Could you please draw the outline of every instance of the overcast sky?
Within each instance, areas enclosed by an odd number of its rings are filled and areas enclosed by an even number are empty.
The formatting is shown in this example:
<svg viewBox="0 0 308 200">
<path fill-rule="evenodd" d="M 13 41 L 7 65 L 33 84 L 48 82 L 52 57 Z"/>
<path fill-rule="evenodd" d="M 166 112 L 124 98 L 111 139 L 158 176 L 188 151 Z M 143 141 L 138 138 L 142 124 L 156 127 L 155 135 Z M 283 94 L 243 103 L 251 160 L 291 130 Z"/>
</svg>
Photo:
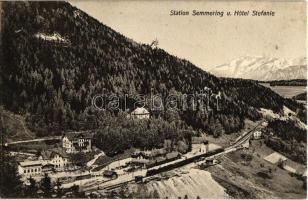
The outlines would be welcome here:
<svg viewBox="0 0 308 200">
<path fill-rule="evenodd" d="M 72 1 L 71 4 L 91 15 L 106 25 L 132 39 L 138 42 L 150 44 L 156 37 L 159 41 L 159 47 L 178 57 L 187 59 L 201 68 L 206 69 L 229 62 L 233 60 L 247 55 L 252 56 L 264 56 L 291 59 L 306 56 L 306 9 L 305 2 L 270 2 L 266 1 L 260 2 L 238 1 L 234 2 L 212 1 L 148 1 L 137 0 L 139 1 Z M 233 16 L 229 17 L 207 16 L 170 16 L 170 10 L 183 10 L 192 12 L 193 10 L 206 11 L 231 11 L 240 10 L 249 11 L 256 10 L 275 11 L 275 17 L 262 16 L 264 17 L 243 17 Z"/>
</svg>

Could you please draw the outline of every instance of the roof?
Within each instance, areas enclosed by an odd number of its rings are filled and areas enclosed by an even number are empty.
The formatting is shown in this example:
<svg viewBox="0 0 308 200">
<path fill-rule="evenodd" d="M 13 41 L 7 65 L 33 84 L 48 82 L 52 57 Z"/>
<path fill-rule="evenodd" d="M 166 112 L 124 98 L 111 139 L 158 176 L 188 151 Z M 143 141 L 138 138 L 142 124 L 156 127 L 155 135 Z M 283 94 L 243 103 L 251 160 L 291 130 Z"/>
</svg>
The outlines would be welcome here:
<svg viewBox="0 0 308 200">
<path fill-rule="evenodd" d="M 155 149 L 147 151 L 140 151 L 138 150 L 131 154 L 131 157 L 135 158 L 139 156 L 142 156 L 146 158 L 151 157 L 155 157 L 159 156 L 164 155 L 167 153 L 165 149 L 163 148 L 159 148 L 161 149 Z"/>
<path fill-rule="evenodd" d="M 145 164 L 149 163 L 149 160 L 145 159 L 132 159 L 132 161 L 130 162 L 135 163 L 140 163 Z"/>
<path fill-rule="evenodd" d="M 167 153 L 165 149 L 163 148 L 159 148 L 161 149 L 154 149 L 146 151 L 141 152 L 146 156 L 149 157 L 156 157 L 161 155 L 165 155 Z"/>
<path fill-rule="evenodd" d="M 92 135 L 90 131 L 71 131 L 73 132 L 68 132 L 64 133 L 63 137 L 65 137 L 65 136 L 70 140 L 83 138 L 90 139 L 92 138 Z"/>
<path fill-rule="evenodd" d="M 42 168 L 54 167 L 54 165 L 50 163 L 47 164 L 42 166 Z"/>
<path fill-rule="evenodd" d="M 167 154 L 166 155 L 166 159 L 171 159 L 175 158 L 180 154 L 177 152 L 172 152 Z"/>
<path fill-rule="evenodd" d="M 203 136 L 197 137 L 198 136 L 193 136 L 192 139 L 192 144 L 200 144 L 206 142 L 207 142 L 209 141 L 205 138 L 207 137 L 201 137 Z"/>
<path fill-rule="evenodd" d="M 156 157 L 155 159 L 151 160 L 150 159 L 148 163 L 145 164 L 149 165 L 153 165 L 158 164 L 165 161 L 166 159 L 164 157 L 160 156 L 161 157 Z"/>
<path fill-rule="evenodd" d="M 165 159 L 165 158 L 160 156 L 160 157 L 155 158 L 154 161 L 155 162 L 159 163 L 160 162 L 164 161 Z"/>
<path fill-rule="evenodd" d="M 145 157 L 143 158 L 147 158 L 150 157 L 143 152 L 137 151 L 131 154 L 132 159 L 133 158 L 136 158 L 140 156 Z"/>
<path fill-rule="evenodd" d="M 288 160 L 287 159 L 286 157 L 276 152 L 273 153 L 263 158 L 265 159 L 265 160 L 271 163 L 275 164 L 281 159 L 284 161 Z"/>
<path fill-rule="evenodd" d="M 109 170 L 105 170 L 103 173 L 103 175 L 107 176 L 111 176 L 115 174 L 116 174 L 116 172 Z"/>
<path fill-rule="evenodd" d="M 292 173 L 296 173 L 296 169 L 293 168 L 293 167 L 286 165 L 285 164 L 284 169 Z"/>
<path fill-rule="evenodd" d="M 48 160 L 54 157 L 56 154 L 64 158 L 65 158 L 69 157 L 67 153 L 66 153 L 64 149 L 60 148 L 53 148 L 55 149 L 46 150 L 42 151 L 40 155 L 44 160 Z"/>
<path fill-rule="evenodd" d="M 161 155 L 165 155 L 167 153 L 165 149 L 161 148 L 163 149 L 156 149 L 152 150 L 151 155 L 153 157 L 160 156 Z"/>
<path fill-rule="evenodd" d="M 57 148 L 55 149 L 50 150 L 52 151 L 52 152 L 51 156 L 55 156 L 53 155 L 57 154 L 64 158 L 68 158 L 69 157 L 65 150 L 61 148 Z"/>
<path fill-rule="evenodd" d="M 34 166 L 41 166 L 42 165 L 41 161 L 40 161 L 34 160 L 36 161 L 27 161 L 19 162 L 19 165 L 23 167 Z"/>
<path fill-rule="evenodd" d="M 143 107 L 139 107 L 137 108 L 131 112 L 131 115 L 147 115 L 151 113 L 146 109 Z"/>
</svg>

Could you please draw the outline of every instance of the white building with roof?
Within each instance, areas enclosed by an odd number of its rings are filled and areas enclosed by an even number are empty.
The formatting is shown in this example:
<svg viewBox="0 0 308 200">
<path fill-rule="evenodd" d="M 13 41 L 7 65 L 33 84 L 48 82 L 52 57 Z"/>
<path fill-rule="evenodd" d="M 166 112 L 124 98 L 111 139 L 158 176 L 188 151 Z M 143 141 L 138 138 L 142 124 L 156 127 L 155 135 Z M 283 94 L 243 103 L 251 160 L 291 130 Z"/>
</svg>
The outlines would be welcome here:
<svg viewBox="0 0 308 200">
<path fill-rule="evenodd" d="M 18 172 L 20 175 L 28 177 L 33 176 L 41 175 L 42 173 L 42 168 L 43 164 L 42 161 L 37 160 L 33 161 L 29 161 L 31 160 L 27 161 L 19 162 L 18 168 Z"/>
<path fill-rule="evenodd" d="M 82 131 L 80 132 L 69 132 L 64 134 L 62 138 L 62 146 L 66 153 L 74 153 L 83 152 L 85 153 L 90 152 L 92 151 L 92 147 L 91 143 L 92 135 L 88 132 Z"/>
<path fill-rule="evenodd" d="M 260 131 L 255 131 L 253 134 L 253 138 L 256 139 L 261 139 L 262 137 L 262 132 Z"/>
<path fill-rule="evenodd" d="M 139 107 L 137 108 L 131 112 L 130 116 L 134 118 L 135 119 L 149 119 L 150 117 L 150 113 L 146 108 L 142 107 Z"/>
<path fill-rule="evenodd" d="M 54 149 L 50 150 L 42 151 L 40 155 L 37 160 L 27 160 L 18 163 L 18 172 L 22 177 L 39 176 L 40 176 L 46 173 L 60 171 L 64 171 L 72 167 L 68 156 L 64 150 L 60 149 Z"/>
<path fill-rule="evenodd" d="M 42 151 L 40 157 L 39 155 L 39 160 L 43 161 L 42 162 L 54 165 L 54 169 L 57 171 L 61 171 L 65 170 L 69 167 L 71 163 L 70 163 L 68 154 L 62 149 L 58 148 L 52 150 Z"/>
</svg>

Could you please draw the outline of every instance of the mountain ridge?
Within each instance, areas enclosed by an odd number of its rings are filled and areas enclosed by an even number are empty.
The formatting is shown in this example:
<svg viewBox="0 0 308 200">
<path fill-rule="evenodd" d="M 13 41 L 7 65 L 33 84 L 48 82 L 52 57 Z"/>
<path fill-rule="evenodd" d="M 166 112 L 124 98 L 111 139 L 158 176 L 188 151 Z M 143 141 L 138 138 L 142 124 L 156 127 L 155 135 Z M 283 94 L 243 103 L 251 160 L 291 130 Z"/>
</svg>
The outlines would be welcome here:
<svg viewBox="0 0 308 200">
<path fill-rule="evenodd" d="M 257 119 L 261 116 L 256 110 L 262 107 L 280 112 L 284 104 L 294 110 L 301 106 L 294 101 L 285 99 L 267 88 L 260 85 L 255 81 L 225 78 L 218 78 L 206 72 L 184 59 L 180 59 L 159 48 L 153 48 L 149 45 L 136 43 L 66 2 L 6 2 L 2 4 L 3 11 L 3 32 L 4 62 L 1 68 L 1 80 L 0 86 L 2 94 L 0 100 L 6 109 L 29 116 L 28 121 L 32 129 L 55 131 L 73 129 L 83 129 L 96 128 L 99 124 L 97 113 L 91 106 L 92 98 L 103 91 L 117 95 L 132 94 L 140 94 L 149 95 L 152 91 L 156 94 L 161 94 L 164 100 L 169 94 L 194 94 L 204 92 L 204 87 L 210 88 L 215 93 L 221 92 L 222 96 L 220 111 L 215 108 L 215 100 L 210 100 L 211 111 L 204 112 L 199 109 L 193 110 L 181 110 L 175 114 L 175 119 L 180 119 L 187 125 L 197 129 L 203 129 L 213 133 L 218 129 L 228 133 L 243 128 L 244 118 Z M 170 116 L 165 109 L 160 114 L 166 120 Z M 116 116 L 118 111 L 111 114 Z"/>
<path fill-rule="evenodd" d="M 305 57 L 287 60 L 288 59 L 266 57 L 262 56 L 245 56 L 234 60 L 229 63 L 223 64 L 209 69 L 209 73 L 210 72 L 220 77 L 225 77 L 240 78 L 257 80 L 262 81 L 284 80 L 295 79 L 307 79 L 306 75 L 306 71 L 307 66 Z"/>
</svg>

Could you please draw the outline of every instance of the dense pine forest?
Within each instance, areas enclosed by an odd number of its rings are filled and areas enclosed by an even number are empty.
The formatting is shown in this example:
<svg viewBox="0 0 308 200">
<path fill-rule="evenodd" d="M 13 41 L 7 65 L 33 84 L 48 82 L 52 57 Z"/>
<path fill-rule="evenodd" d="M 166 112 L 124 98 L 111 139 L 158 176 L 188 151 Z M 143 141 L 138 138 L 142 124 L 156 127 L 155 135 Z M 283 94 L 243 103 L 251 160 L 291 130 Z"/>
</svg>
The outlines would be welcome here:
<svg viewBox="0 0 308 200">
<path fill-rule="evenodd" d="M 271 87 L 272 86 L 307 86 L 307 80 L 305 79 L 294 79 L 292 80 L 283 80 L 267 81 L 259 81 L 262 83 L 269 83 Z"/>
<path fill-rule="evenodd" d="M 178 137 L 183 141 L 187 139 L 185 130 L 202 130 L 217 136 L 234 132 L 243 128 L 245 117 L 255 121 L 262 116 L 256 111 L 260 108 L 265 108 L 280 112 L 284 104 L 293 110 L 304 110 L 303 106 L 290 99 L 283 98 L 268 88 L 261 86 L 255 81 L 226 78 L 218 78 L 204 71 L 188 61 L 171 55 L 159 48 L 154 48 L 147 44 L 139 44 L 106 26 L 90 16 L 65 2 L 2 2 L 2 41 L 3 57 L 0 70 L 0 103 L 8 110 L 26 116 L 28 125 L 39 136 L 58 134 L 62 131 L 69 130 L 102 129 L 97 137 L 97 141 L 113 141 L 116 135 L 122 147 L 108 147 L 110 152 L 117 152 L 136 144 L 155 146 L 159 145 L 150 143 L 159 135 L 163 138 Z M 98 111 L 92 108 L 91 103 L 94 96 L 101 93 L 115 94 L 121 97 L 125 94 L 139 94 L 148 95 L 152 93 L 162 95 L 164 107 L 158 111 L 156 117 L 136 125 L 133 121 L 128 120 L 127 124 L 123 122 L 126 110 L 122 108 L 117 110 Z M 220 109 L 215 106 L 216 99 L 209 101 L 210 109 L 201 111 L 196 104 L 196 109 L 190 109 L 193 105 L 188 101 L 187 109 L 176 111 L 165 109 L 165 98 L 171 94 L 191 94 L 202 93 L 205 87 L 209 88 L 215 93 L 221 92 Z M 128 104 L 133 110 L 134 99 Z M 145 128 L 136 130 L 137 125 Z M 138 138 L 132 141 L 126 138 Z M 148 129 L 146 133 L 141 131 Z M 146 106 L 151 110 L 150 105 Z M 119 124 L 116 128 L 114 124 Z"/>
<path fill-rule="evenodd" d="M 304 130 L 296 126 L 291 122 L 293 121 L 273 120 L 275 121 L 270 122 L 267 130 L 273 133 L 275 137 L 270 138 L 266 138 L 265 143 L 273 149 L 284 154 L 289 158 L 291 158 L 300 162 L 304 164 L 306 163 L 307 146 L 306 145 L 307 141 L 307 137 L 306 130 Z"/>
<path fill-rule="evenodd" d="M 292 98 L 296 100 L 306 101 L 307 99 L 307 92 L 303 92 L 305 93 L 301 93 L 293 97 Z"/>
</svg>

